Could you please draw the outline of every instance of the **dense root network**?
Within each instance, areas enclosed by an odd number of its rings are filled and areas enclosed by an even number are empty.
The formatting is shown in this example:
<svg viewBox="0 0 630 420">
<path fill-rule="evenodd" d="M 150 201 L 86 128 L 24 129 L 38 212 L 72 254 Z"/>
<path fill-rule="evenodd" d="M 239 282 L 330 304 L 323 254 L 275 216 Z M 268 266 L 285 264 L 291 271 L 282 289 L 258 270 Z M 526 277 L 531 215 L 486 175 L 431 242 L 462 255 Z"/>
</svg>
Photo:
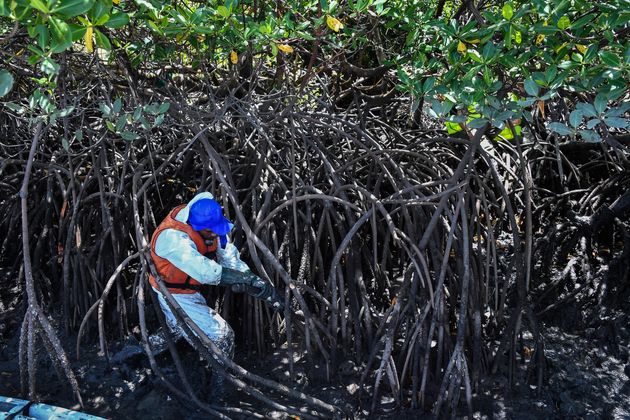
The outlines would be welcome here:
<svg viewBox="0 0 630 420">
<path fill-rule="evenodd" d="M 628 293 L 629 225 L 621 217 L 630 207 L 627 151 L 590 148 L 583 150 L 561 149 L 553 138 L 540 139 L 532 131 L 524 141 L 500 142 L 489 140 L 482 129 L 469 138 L 445 138 L 437 130 L 403 130 L 394 110 L 365 108 L 334 109 L 326 97 L 291 93 L 260 95 L 242 88 L 225 97 L 192 98 L 183 93 L 131 88 L 125 91 L 96 80 L 90 87 L 67 85 L 65 101 L 76 109 L 55 126 L 40 122 L 34 127 L 23 115 L 1 114 L 0 211 L 1 262 L 21 284 L 22 302 L 28 306 L 21 331 L 20 354 L 25 392 L 35 393 L 34 351 L 41 342 L 80 400 L 80 389 L 56 334 L 78 332 L 77 354 L 85 341 L 98 339 L 102 357 L 108 357 L 108 341 L 125 336 L 138 324 L 153 369 L 176 396 L 189 399 L 213 415 L 224 416 L 230 412 L 207 404 L 191 388 L 174 345 L 169 345 L 180 379 L 164 376 L 149 347 L 146 337 L 160 325 L 147 323 L 145 301 L 156 307 L 146 273 L 155 271 L 147 252 L 150 235 L 169 210 L 201 191 L 210 191 L 220 200 L 237 227 L 233 238 L 256 273 L 283 291 L 289 303 L 281 315 L 249 297 L 224 293 L 216 301 L 243 341 L 263 351 L 286 344 L 290 363 L 297 352 L 323 359 L 329 373 L 349 358 L 364 365 L 361 382 L 368 408 L 377 410 L 381 394 L 389 394 L 398 402 L 444 414 L 470 410 L 472 398 L 486 376 L 499 370 L 514 378 L 517 361 L 527 363 L 532 383 L 541 385 L 544 378 L 544 333 L 540 320 L 562 303 L 578 301 L 583 305 L 610 304 Z M 209 340 L 196 339 L 196 349 L 234 385 L 268 405 L 303 417 L 334 416 L 340 408 L 248 371 L 223 356 Z M 137 140 L 123 140 L 104 125 L 98 100 L 114 88 L 106 103 L 114 109 L 114 97 L 126 97 L 113 120 L 151 102 L 171 103 L 162 125 L 143 131 Z M 168 298 L 186 331 L 199 330 Z M 519 339 L 526 330 L 533 338 L 532 352 L 524 352 Z M 618 268 L 613 278 L 596 272 L 605 263 Z M 56 333 L 47 316 L 58 319 L 61 329 Z"/>
</svg>

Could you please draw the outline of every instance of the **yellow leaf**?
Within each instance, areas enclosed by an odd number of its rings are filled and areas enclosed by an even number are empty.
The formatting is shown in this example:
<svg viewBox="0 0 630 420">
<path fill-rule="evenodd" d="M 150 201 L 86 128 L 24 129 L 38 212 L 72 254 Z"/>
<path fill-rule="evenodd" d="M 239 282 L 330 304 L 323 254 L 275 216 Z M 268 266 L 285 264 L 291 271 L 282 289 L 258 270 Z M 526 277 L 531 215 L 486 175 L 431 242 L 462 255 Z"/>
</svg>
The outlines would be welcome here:
<svg viewBox="0 0 630 420">
<path fill-rule="evenodd" d="M 474 38 L 476 39 L 468 40 L 467 41 L 468 43 L 473 44 L 478 44 L 480 41 L 480 39 Z"/>
<path fill-rule="evenodd" d="M 576 47 L 579 51 L 581 54 L 585 54 L 588 48 L 586 46 L 579 44 L 577 44 Z"/>
<path fill-rule="evenodd" d="M 329 28 L 335 32 L 339 32 L 344 26 L 339 20 L 334 17 L 327 15 L 326 21 Z"/>
<path fill-rule="evenodd" d="M 535 40 L 536 45 L 540 45 L 543 41 L 545 37 L 545 35 L 543 34 L 539 34 L 536 38 L 536 42 Z"/>
<path fill-rule="evenodd" d="M 521 44 L 522 40 L 522 35 L 520 31 L 516 31 L 514 35 L 514 37 L 516 44 Z"/>
<path fill-rule="evenodd" d="M 119 5 L 120 1 L 121 0 L 112 0 L 113 4 L 118 5 Z"/>
<path fill-rule="evenodd" d="M 293 48 L 289 45 L 285 44 L 277 44 L 277 48 L 285 53 L 290 54 L 294 52 Z"/>
<path fill-rule="evenodd" d="M 238 53 L 237 55 L 236 51 L 232 50 L 230 54 L 230 60 L 232 64 L 237 64 L 238 62 Z"/>
<path fill-rule="evenodd" d="M 88 26 L 85 33 L 84 38 L 86 49 L 88 53 L 92 53 L 93 51 L 93 28 L 92 26 Z"/>
<path fill-rule="evenodd" d="M 461 53 L 465 53 L 467 51 L 467 47 L 466 46 L 463 42 L 459 41 L 457 48 L 457 51 Z"/>
</svg>

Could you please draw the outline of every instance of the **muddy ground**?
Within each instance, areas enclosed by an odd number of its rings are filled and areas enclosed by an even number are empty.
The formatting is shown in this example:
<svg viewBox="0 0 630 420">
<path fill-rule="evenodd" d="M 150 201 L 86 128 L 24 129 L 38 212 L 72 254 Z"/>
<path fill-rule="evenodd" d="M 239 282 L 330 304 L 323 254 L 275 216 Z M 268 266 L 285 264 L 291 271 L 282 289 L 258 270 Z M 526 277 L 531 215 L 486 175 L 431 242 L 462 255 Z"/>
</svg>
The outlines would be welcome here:
<svg viewBox="0 0 630 420">
<path fill-rule="evenodd" d="M 501 372 L 483 381 L 480 393 L 473 395 L 474 418 L 523 419 L 630 419 L 630 318 L 627 312 L 601 310 L 598 316 L 590 316 L 588 321 L 569 322 L 571 311 L 569 307 L 544 328 L 547 361 L 544 386 L 541 391 L 526 382 L 525 365 L 519 365 L 516 385 L 509 390 L 507 377 Z M 150 371 L 147 358 L 141 353 L 137 339 L 132 335 L 125 341 L 110 343 L 110 363 L 97 355 L 96 345 L 85 344 L 82 348 L 80 360 L 76 361 L 74 339 L 64 341 L 77 373 L 85 402 L 85 412 L 108 418 L 151 418 L 155 419 L 190 418 L 209 418 L 207 414 L 169 394 Z M 315 360 L 311 363 L 302 355 L 295 362 L 295 388 L 339 406 L 356 418 L 432 418 L 421 409 L 414 410 L 407 406 L 396 408 L 393 399 L 385 391 L 380 408 L 374 413 L 369 413 L 373 380 L 369 380 L 364 392 L 356 390 L 362 368 L 351 361 L 343 362 L 338 370 L 330 373 L 331 381 L 327 383 L 325 369 Z M 0 324 L 0 395 L 18 397 L 20 392 L 17 352 L 21 314 L 18 307 L 3 312 Z M 290 384 L 285 348 L 262 355 L 249 352 L 237 343 L 236 361 L 253 372 Z M 67 383 L 58 379 L 47 356 L 42 355 L 39 360 L 37 389 L 40 401 L 78 410 Z M 183 339 L 178 344 L 193 386 L 204 400 L 207 380 L 203 364 Z M 233 392 L 226 404 L 256 412 L 266 418 L 289 418 L 286 414 L 273 410 L 239 392 Z M 165 353 L 158 359 L 166 374 L 175 378 L 175 369 L 170 367 Z M 252 417 L 232 412 L 225 413 L 236 419 Z M 523 336 L 522 345 L 527 346 L 529 337 Z"/>
</svg>

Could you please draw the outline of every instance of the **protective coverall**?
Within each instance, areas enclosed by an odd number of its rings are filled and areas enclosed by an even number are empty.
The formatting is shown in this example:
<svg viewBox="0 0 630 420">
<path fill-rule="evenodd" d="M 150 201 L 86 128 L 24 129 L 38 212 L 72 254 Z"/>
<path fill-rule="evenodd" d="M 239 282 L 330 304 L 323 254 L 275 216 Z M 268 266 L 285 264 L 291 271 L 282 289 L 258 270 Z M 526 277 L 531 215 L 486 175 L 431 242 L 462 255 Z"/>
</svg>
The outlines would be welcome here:
<svg viewBox="0 0 630 420">
<path fill-rule="evenodd" d="M 216 262 L 199 253 L 195 244 L 189 235 L 184 232 L 173 229 L 166 229 L 161 231 L 155 241 L 154 252 L 160 257 L 168 261 L 191 278 L 202 284 L 217 285 L 221 279 L 223 266 L 244 273 L 249 267 L 241 260 L 237 248 L 229 241 L 223 246 L 218 246 L 216 250 Z M 198 292 L 187 293 L 173 293 L 174 298 L 186 313 L 204 332 L 228 357 L 232 358 L 234 351 L 234 332 L 227 322 L 212 308 L 208 307 L 202 294 Z M 190 342 L 190 340 L 178 325 L 176 319 L 161 292 L 152 286 L 157 293 L 159 303 L 165 315 L 169 328 L 176 337 L 182 336 Z M 212 193 L 204 192 L 197 195 L 175 215 L 174 219 L 185 224 L 188 220 L 191 206 L 197 201 L 203 199 L 213 199 Z M 223 386 L 218 374 L 213 374 L 213 388 Z M 160 339 L 153 336 L 152 341 Z"/>
</svg>

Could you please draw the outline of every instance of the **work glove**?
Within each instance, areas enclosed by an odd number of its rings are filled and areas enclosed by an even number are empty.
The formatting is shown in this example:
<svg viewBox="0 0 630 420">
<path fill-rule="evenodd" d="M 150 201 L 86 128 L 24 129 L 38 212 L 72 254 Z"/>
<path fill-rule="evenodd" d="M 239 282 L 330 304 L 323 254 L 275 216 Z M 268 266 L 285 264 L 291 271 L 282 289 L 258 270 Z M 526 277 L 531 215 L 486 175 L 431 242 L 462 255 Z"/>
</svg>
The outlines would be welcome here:
<svg viewBox="0 0 630 420">
<path fill-rule="evenodd" d="M 222 275 L 219 284 L 224 285 L 231 285 L 242 284 L 252 286 L 256 280 L 261 280 L 250 271 L 242 272 L 230 268 L 222 267 Z"/>
<path fill-rule="evenodd" d="M 232 292 L 242 293 L 243 292 L 263 301 L 275 310 L 282 311 L 284 310 L 284 302 L 277 290 L 272 285 L 257 277 L 251 285 L 243 284 L 244 283 L 231 285 Z"/>
</svg>

